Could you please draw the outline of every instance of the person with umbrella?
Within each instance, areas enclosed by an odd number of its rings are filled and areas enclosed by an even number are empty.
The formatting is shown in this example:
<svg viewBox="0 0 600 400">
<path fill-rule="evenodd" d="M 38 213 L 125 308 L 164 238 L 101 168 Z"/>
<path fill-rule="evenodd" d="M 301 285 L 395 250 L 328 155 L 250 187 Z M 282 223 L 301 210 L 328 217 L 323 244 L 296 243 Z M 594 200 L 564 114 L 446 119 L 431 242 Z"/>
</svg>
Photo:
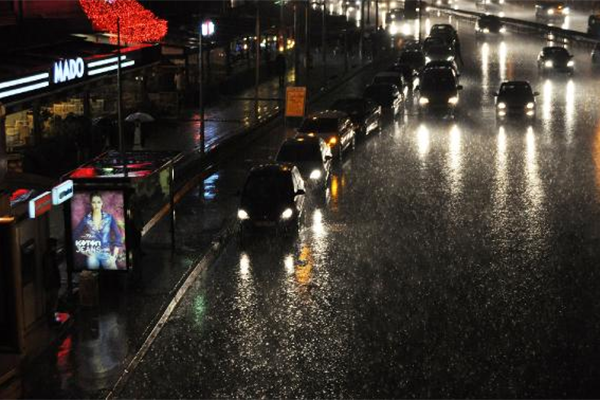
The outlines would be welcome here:
<svg viewBox="0 0 600 400">
<path fill-rule="evenodd" d="M 143 150 L 145 143 L 145 139 L 143 135 L 142 136 L 141 124 L 146 122 L 150 122 L 155 121 L 153 117 L 146 113 L 138 112 L 126 116 L 125 121 L 130 122 L 134 122 L 135 124 L 134 139 L 133 150 Z"/>
</svg>

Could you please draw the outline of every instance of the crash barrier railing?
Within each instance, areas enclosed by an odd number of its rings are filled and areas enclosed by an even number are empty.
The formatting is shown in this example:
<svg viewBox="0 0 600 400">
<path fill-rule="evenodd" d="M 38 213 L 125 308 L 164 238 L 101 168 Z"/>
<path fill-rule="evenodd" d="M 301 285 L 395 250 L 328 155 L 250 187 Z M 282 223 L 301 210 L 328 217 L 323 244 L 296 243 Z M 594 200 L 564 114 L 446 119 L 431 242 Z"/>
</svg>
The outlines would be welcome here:
<svg viewBox="0 0 600 400">
<path fill-rule="evenodd" d="M 501 17 L 500 19 L 505 26 L 512 31 L 520 32 L 537 35 L 546 40 L 566 44 L 573 45 L 589 49 L 594 48 L 600 41 L 600 40 L 586 33 L 581 32 L 535 22 L 526 21 L 507 17 Z M 430 9 L 439 11 L 443 13 L 459 17 L 470 20 L 475 20 L 482 16 L 488 15 L 489 13 L 469 11 L 440 6 L 430 6 Z"/>
</svg>

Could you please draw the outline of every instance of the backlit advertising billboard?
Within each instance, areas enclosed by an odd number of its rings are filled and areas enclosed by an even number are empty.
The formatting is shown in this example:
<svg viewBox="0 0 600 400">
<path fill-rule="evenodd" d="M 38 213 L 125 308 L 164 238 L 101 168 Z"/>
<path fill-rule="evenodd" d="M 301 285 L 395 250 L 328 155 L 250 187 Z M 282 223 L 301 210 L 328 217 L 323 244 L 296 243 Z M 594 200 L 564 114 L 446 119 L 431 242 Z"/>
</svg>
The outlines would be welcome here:
<svg viewBox="0 0 600 400">
<path fill-rule="evenodd" d="M 71 206 L 71 228 L 74 260 L 73 265 L 75 270 L 128 270 L 125 234 L 125 215 L 124 192 L 117 190 L 77 190 L 72 199 Z"/>
</svg>

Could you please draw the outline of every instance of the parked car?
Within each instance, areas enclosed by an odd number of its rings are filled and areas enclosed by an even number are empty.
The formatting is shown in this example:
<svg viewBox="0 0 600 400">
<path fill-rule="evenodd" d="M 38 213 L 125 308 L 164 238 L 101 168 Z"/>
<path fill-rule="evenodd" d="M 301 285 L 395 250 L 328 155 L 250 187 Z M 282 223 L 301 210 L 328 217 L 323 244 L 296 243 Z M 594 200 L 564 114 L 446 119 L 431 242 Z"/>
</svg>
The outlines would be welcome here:
<svg viewBox="0 0 600 400">
<path fill-rule="evenodd" d="M 242 233 L 249 229 L 266 228 L 288 231 L 293 231 L 297 229 L 300 220 L 304 209 L 305 197 L 304 181 L 297 167 L 291 164 L 268 164 L 256 167 L 251 170 L 242 190 L 240 205 L 237 214 Z"/>
<path fill-rule="evenodd" d="M 499 119 L 504 119 L 508 117 L 521 116 L 532 118 L 536 117 L 536 104 L 535 97 L 540 94 L 533 91 L 528 81 L 508 81 L 502 83 L 498 92 L 494 93 L 496 100 L 496 114 Z"/>
<path fill-rule="evenodd" d="M 568 50 L 562 47 L 554 46 L 547 47 L 544 47 L 537 57 L 537 67 L 539 72 L 544 74 L 552 71 L 557 72 L 570 73 L 570 74 L 574 73 L 575 61 L 574 63 L 573 57 Z"/>
<path fill-rule="evenodd" d="M 371 132 L 380 130 L 382 127 L 381 115 L 382 117 L 382 107 L 369 98 L 340 98 L 332 105 L 331 109 L 346 112 L 354 125 L 355 131 L 363 136 L 368 136 Z"/>
<path fill-rule="evenodd" d="M 400 72 L 390 71 L 382 72 L 376 74 L 372 81 L 372 84 L 387 83 L 393 84 L 397 87 L 399 91 L 406 95 L 406 91 L 407 89 L 404 84 L 402 75 Z"/>
<path fill-rule="evenodd" d="M 276 162 L 293 164 L 298 168 L 307 187 L 312 188 L 326 188 L 330 175 L 332 163 L 332 155 L 331 150 L 322 138 L 312 135 L 299 134 L 295 137 L 286 140 L 280 148 L 276 158 Z"/>
<path fill-rule="evenodd" d="M 380 83 L 378 84 L 371 84 L 365 89 L 363 97 L 373 100 L 377 104 L 382 107 L 384 114 L 394 116 L 403 109 L 403 96 L 396 85 L 388 83 Z"/>
<path fill-rule="evenodd" d="M 344 151 L 355 147 L 356 139 L 356 132 L 348 114 L 340 111 L 331 110 L 327 110 L 311 114 L 305 118 L 298 129 L 298 133 L 303 134 L 313 134 L 323 139 L 331 149 L 333 155 L 341 160 Z"/>
</svg>

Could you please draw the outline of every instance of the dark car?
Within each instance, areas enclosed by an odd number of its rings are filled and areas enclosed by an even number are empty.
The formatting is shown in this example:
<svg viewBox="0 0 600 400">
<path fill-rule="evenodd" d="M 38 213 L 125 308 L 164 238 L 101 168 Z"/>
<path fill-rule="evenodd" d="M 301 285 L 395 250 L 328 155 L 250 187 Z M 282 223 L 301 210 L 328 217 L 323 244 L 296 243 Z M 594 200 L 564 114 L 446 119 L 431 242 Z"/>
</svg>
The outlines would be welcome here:
<svg viewBox="0 0 600 400">
<path fill-rule="evenodd" d="M 566 16 L 570 14 L 570 9 L 563 2 L 557 2 L 547 1 L 545 2 L 540 2 L 535 5 L 535 15 L 538 20 L 547 21 L 560 21 L 564 20 Z"/>
<path fill-rule="evenodd" d="M 537 61 L 538 72 L 545 73 L 553 71 L 573 74 L 575 63 L 571 54 L 564 47 L 552 46 L 550 47 L 544 47 L 538 56 Z"/>
<path fill-rule="evenodd" d="M 591 58 L 592 64 L 596 66 L 600 64 L 600 43 L 597 43 L 591 53 Z"/>
<path fill-rule="evenodd" d="M 291 164 L 268 164 L 256 167 L 251 170 L 241 193 L 241 200 L 237 215 L 241 225 L 242 233 L 247 229 L 256 228 L 273 228 L 291 230 L 296 229 L 304 209 L 305 195 L 304 182 L 297 167 Z"/>
<path fill-rule="evenodd" d="M 376 74 L 372 80 L 372 84 L 389 83 L 395 85 L 400 91 L 404 95 L 406 92 L 402 74 L 400 72 L 392 71 L 387 71 L 385 72 L 381 72 Z"/>
<path fill-rule="evenodd" d="M 377 104 L 382 107 L 384 112 L 389 111 L 393 116 L 402 109 L 403 97 L 397 86 L 389 83 L 380 83 L 378 84 L 372 84 L 366 87 L 363 97 L 373 100 Z"/>
<path fill-rule="evenodd" d="M 295 137 L 286 140 L 280 148 L 276 158 L 276 162 L 294 164 L 299 170 L 307 186 L 318 188 L 322 188 L 326 187 L 330 175 L 332 160 L 332 155 L 331 150 L 322 138 L 312 135 L 299 134 Z"/>
<path fill-rule="evenodd" d="M 354 125 L 355 131 L 363 136 L 366 136 L 374 131 L 380 130 L 382 126 L 381 118 L 382 112 L 382 108 L 372 100 L 367 98 L 343 98 L 338 100 L 332 105 L 331 109 L 345 112 L 350 118 Z"/>
<path fill-rule="evenodd" d="M 455 28 L 450 24 L 435 24 L 430 28 L 429 37 L 434 37 L 441 38 L 449 44 L 455 46 L 458 39 L 458 34 Z"/>
<path fill-rule="evenodd" d="M 502 83 L 498 92 L 493 94 L 496 96 L 496 114 L 499 119 L 503 119 L 507 117 L 518 116 L 524 116 L 534 118 L 536 114 L 536 104 L 535 97 L 540 94 L 536 92 L 534 93 L 528 81 L 508 81 Z"/>
<path fill-rule="evenodd" d="M 355 147 L 356 133 L 353 125 L 348 115 L 344 112 L 332 110 L 327 110 L 311 114 L 305 118 L 298 129 L 298 133 L 305 134 L 313 134 L 323 139 L 331 149 L 333 154 L 337 157 L 341 159 L 344 151 Z"/>
<path fill-rule="evenodd" d="M 597 39 L 600 38 L 600 15 L 590 15 L 588 18 L 588 24 L 587 33 Z"/>
<path fill-rule="evenodd" d="M 459 100 L 459 91 L 462 90 L 462 86 L 458 85 L 457 78 L 452 68 L 448 67 L 437 67 L 433 68 L 427 68 L 423 70 L 420 77 L 418 102 L 419 106 L 419 113 L 439 113 L 448 114 L 454 116 Z"/>
<path fill-rule="evenodd" d="M 477 22 L 475 29 L 476 37 L 481 37 L 498 36 L 505 32 L 506 30 L 500 18 L 496 16 L 490 15 L 486 15 L 480 17 Z"/>
<path fill-rule="evenodd" d="M 425 57 L 421 49 L 405 49 L 400 55 L 397 61 L 397 64 L 405 64 L 411 67 L 413 70 L 418 72 L 425 64 Z"/>
<path fill-rule="evenodd" d="M 451 68 L 455 74 L 458 82 L 458 80 L 460 76 L 459 69 L 458 71 L 458 66 L 454 60 L 450 60 L 452 61 L 432 61 L 426 64 L 424 68 L 424 70 L 430 68 Z"/>
</svg>

